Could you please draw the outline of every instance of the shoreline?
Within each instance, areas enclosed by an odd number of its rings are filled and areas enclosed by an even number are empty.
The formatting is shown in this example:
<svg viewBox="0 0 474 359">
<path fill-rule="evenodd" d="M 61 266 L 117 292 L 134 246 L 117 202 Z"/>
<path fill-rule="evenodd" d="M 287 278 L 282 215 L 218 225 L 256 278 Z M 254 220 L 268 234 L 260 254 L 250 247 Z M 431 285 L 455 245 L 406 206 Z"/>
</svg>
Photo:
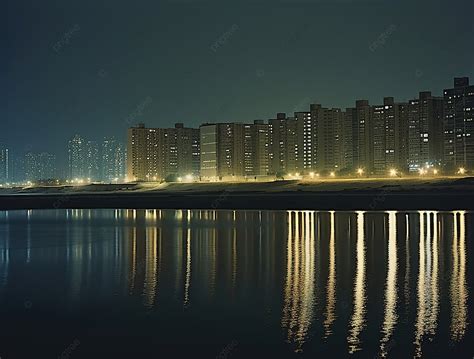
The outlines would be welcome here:
<svg viewBox="0 0 474 359">
<path fill-rule="evenodd" d="M 365 181 L 348 182 L 344 181 L 323 181 L 315 182 L 293 181 L 280 181 L 264 183 L 191 183 L 101 185 L 17 188 L 17 189 L 0 189 L 0 210 L 49 209 L 85 209 L 102 208 L 125 209 L 236 209 L 263 210 L 450 210 L 474 210 L 474 178 L 457 179 L 419 180 Z"/>
<path fill-rule="evenodd" d="M 296 193 L 290 192 L 268 193 L 252 193 L 220 192 L 193 194 L 172 193 L 168 194 L 143 194 L 133 193 L 111 194 L 98 194 L 44 195 L 46 194 L 0 196 L 0 210 L 51 209 L 96 209 L 100 208 L 109 209 L 205 209 L 209 210 L 226 209 L 273 210 L 411 210 L 474 210 L 474 192 L 448 192 L 424 193 L 419 191 L 413 192 L 392 193 L 381 191 L 363 191 L 366 193 L 342 193 L 338 192 L 318 193 Z"/>
</svg>

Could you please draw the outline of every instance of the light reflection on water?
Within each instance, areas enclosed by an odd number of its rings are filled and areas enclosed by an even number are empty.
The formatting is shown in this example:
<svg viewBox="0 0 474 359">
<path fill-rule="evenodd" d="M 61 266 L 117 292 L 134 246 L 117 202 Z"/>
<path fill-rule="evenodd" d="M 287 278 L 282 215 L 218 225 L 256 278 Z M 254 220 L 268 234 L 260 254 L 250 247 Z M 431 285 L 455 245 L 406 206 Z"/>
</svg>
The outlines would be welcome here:
<svg viewBox="0 0 474 359">
<path fill-rule="evenodd" d="M 467 259 L 472 251 L 472 214 L 464 211 L 446 212 L 421 211 L 417 212 L 220 211 L 192 210 L 57 210 L 0 212 L 0 310 L 6 328 L 12 327 L 18 312 L 14 300 L 41 302 L 44 310 L 25 320 L 24 325 L 33 324 L 51 311 L 62 313 L 77 313 L 84 308 L 101 319 L 101 314 L 95 312 L 97 303 L 119 308 L 123 322 L 102 318 L 103 328 L 117 327 L 122 336 L 136 336 L 130 344 L 118 344 L 116 350 L 127 350 L 126 345 L 140 345 L 143 352 L 149 350 L 126 325 L 130 313 L 154 313 L 142 320 L 144 328 L 159 322 L 163 325 L 197 326 L 194 334 L 171 335 L 162 329 L 148 332 L 159 344 L 186 343 L 197 354 L 202 346 L 193 347 L 202 334 L 211 351 L 226 345 L 224 337 L 237 341 L 239 345 L 234 355 L 243 357 L 263 351 L 277 356 L 327 354 L 341 355 L 410 356 L 461 354 L 472 352 L 474 345 L 465 339 L 471 336 L 472 309 L 469 304 L 469 296 L 472 292 L 472 265 Z M 194 322 L 203 312 L 221 324 L 217 333 L 207 321 Z M 91 347 L 83 346 L 92 352 L 101 343 L 91 341 Z M 77 317 L 74 325 L 88 326 Z M 266 333 L 261 337 L 253 335 L 253 330 Z M 133 297 L 140 300 L 139 306 L 133 302 Z M 49 277 L 55 277 L 55 283 L 48 282 Z M 23 334 L 24 326 L 15 333 Z M 66 295 L 58 300 L 58 292 Z M 231 321 L 220 318 L 232 316 Z"/>
</svg>

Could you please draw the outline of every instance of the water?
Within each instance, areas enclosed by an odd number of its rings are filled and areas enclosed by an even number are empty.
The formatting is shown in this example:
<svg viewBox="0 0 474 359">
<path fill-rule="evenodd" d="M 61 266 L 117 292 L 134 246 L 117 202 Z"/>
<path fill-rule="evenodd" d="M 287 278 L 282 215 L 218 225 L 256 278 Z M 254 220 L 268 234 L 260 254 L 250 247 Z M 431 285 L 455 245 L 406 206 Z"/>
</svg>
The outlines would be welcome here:
<svg viewBox="0 0 474 359">
<path fill-rule="evenodd" d="M 201 357 L 205 358 L 292 357 L 433 357 L 472 358 L 474 352 L 473 333 L 473 212 L 363 212 L 147 210 L 39 210 L 0 212 L 0 358 L 82 358 Z"/>
</svg>

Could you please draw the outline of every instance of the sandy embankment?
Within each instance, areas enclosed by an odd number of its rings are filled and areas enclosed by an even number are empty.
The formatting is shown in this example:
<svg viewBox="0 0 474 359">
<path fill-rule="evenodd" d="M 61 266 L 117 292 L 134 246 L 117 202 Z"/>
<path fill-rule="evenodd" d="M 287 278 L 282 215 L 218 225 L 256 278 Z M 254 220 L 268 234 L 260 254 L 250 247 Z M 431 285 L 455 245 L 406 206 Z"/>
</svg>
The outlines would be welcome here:
<svg viewBox="0 0 474 359">
<path fill-rule="evenodd" d="M 119 184 L 115 185 L 97 185 L 0 189 L 0 209 L 57 208 L 136 208 L 231 209 L 344 209 L 352 210 L 407 209 L 474 209 L 474 178 L 450 178 L 439 179 L 414 178 L 410 179 L 374 179 L 344 180 L 294 181 L 222 183 Z"/>
</svg>

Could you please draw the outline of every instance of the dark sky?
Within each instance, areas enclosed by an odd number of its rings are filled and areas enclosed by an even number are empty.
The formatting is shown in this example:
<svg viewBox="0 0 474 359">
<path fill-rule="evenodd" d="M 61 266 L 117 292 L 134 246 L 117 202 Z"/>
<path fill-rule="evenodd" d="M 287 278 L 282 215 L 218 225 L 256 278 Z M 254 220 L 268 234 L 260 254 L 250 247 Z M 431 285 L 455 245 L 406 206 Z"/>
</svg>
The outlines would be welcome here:
<svg viewBox="0 0 474 359">
<path fill-rule="evenodd" d="M 30 1 L 8 0 L 2 8 L 3 18 L 1 69 L 1 113 L 0 142 L 5 142 L 18 154 L 25 150 L 50 151 L 61 157 L 65 154 L 67 139 L 75 133 L 97 140 L 104 136 L 112 135 L 124 140 L 129 123 L 144 122 L 149 126 L 172 126 L 176 121 L 192 126 L 215 121 L 248 121 L 271 118 L 277 112 L 304 110 L 311 101 L 330 107 L 349 107 L 358 98 L 367 98 L 373 103 L 381 103 L 383 96 L 393 96 L 398 100 L 406 100 L 415 96 L 420 90 L 431 90 L 436 94 L 451 86 L 453 76 L 470 76 L 474 82 L 473 1 L 321 1 L 315 0 L 203 2 L 198 0 L 150 1 Z M 214 52 L 211 47 L 219 38 L 226 39 Z M 385 36 L 385 43 L 375 41 Z"/>
</svg>

